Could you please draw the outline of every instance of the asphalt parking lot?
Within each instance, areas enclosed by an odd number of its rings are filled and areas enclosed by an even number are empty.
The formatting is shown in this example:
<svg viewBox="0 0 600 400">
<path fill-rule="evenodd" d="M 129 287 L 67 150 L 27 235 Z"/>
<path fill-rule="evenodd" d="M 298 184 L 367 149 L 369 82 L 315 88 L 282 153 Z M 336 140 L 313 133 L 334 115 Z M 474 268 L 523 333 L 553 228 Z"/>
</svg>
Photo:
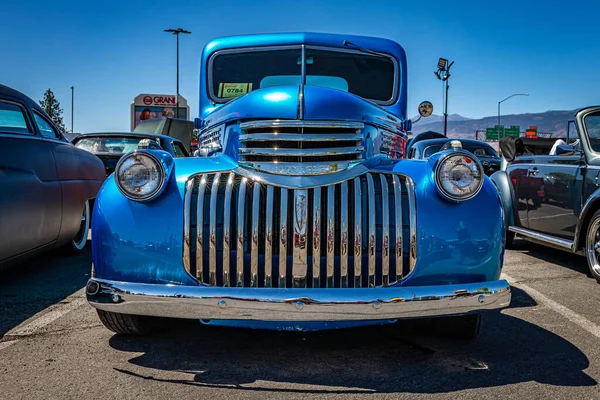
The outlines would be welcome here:
<svg viewBox="0 0 600 400">
<path fill-rule="evenodd" d="M 191 321 L 172 321 L 164 333 L 153 337 L 137 338 L 115 336 L 101 325 L 94 310 L 86 304 L 82 288 L 89 277 L 91 258 L 89 247 L 80 256 L 67 258 L 56 255 L 46 255 L 0 274 L 0 398 L 12 399 L 101 397 L 106 398 L 274 398 L 291 397 L 356 398 L 368 395 L 391 399 L 427 397 L 434 398 L 556 398 L 583 399 L 600 398 L 598 383 L 600 376 L 600 285 L 590 278 L 583 258 L 516 240 L 516 249 L 506 252 L 504 274 L 514 287 L 511 307 L 499 313 L 486 315 L 480 335 L 476 341 L 461 341 L 430 330 L 426 322 L 404 322 L 387 326 L 312 333 L 263 331 L 210 327 Z"/>
</svg>

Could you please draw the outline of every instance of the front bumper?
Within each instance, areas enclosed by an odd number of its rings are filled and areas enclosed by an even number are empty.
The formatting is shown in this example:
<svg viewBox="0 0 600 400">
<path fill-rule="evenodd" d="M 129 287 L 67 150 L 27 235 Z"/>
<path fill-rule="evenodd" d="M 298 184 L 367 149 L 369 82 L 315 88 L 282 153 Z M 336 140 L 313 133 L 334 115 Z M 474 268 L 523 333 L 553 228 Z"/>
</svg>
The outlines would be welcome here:
<svg viewBox="0 0 600 400">
<path fill-rule="evenodd" d="M 97 309 L 117 313 L 189 319 L 218 320 L 297 321 L 329 321 L 374 320 L 429 317 L 465 314 L 507 307 L 511 298 L 510 285 L 504 280 L 476 283 L 432 286 L 342 289 L 285 289 L 263 288 L 234 288 L 147 284 L 110 281 L 91 278 L 86 289 L 88 302 Z"/>
</svg>

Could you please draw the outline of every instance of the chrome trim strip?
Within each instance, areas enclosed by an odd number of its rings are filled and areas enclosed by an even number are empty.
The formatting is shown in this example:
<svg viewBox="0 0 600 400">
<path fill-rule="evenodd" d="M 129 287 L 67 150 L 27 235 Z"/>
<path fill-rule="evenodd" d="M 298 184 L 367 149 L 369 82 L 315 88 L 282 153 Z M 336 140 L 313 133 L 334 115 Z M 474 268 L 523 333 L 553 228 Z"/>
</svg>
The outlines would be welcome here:
<svg viewBox="0 0 600 400">
<path fill-rule="evenodd" d="M 527 239 L 540 242 L 571 251 L 573 248 L 573 241 L 568 240 L 556 237 L 538 232 L 532 231 L 528 229 L 518 227 L 510 226 L 509 230 Z"/>
<path fill-rule="evenodd" d="M 329 142 L 333 141 L 337 142 L 342 141 L 359 141 L 363 140 L 363 134 L 325 133 L 304 134 L 298 133 L 249 133 L 239 135 L 239 141 L 243 143 L 251 141 L 264 141 L 268 142 L 273 141 L 290 141 L 311 142 L 316 141 L 321 142 Z"/>
<path fill-rule="evenodd" d="M 259 224 L 260 208 L 261 204 L 260 200 L 261 190 L 261 184 L 255 181 L 253 189 L 252 222 L 251 245 L 251 276 L 250 287 L 258 287 L 258 263 L 259 241 Z"/>
<path fill-rule="evenodd" d="M 376 257 L 376 214 L 375 193 L 374 182 L 371 173 L 366 174 L 367 181 L 368 205 L 366 209 L 368 221 L 368 245 L 367 249 L 368 255 L 368 287 L 375 287 Z"/>
<path fill-rule="evenodd" d="M 203 228 L 204 220 L 203 222 L 204 200 L 206 185 L 207 175 L 202 175 L 199 184 L 197 202 L 197 208 L 196 229 L 197 233 L 196 250 L 196 279 L 201 282 L 204 282 L 203 273 L 203 259 L 204 243 Z"/>
<path fill-rule="evenodd" d="M 294 288 L 305 288 L 307 283 L 306 281 L 308 262 L 308 241 L 307 237 L 308 211 L 308 190 L 294 190 L 293 215 L 292 225 L 293 229 L 292 258 L 292 275 Z"/>
<path fill-rule="evenodd" d="M 361 183 L 360 178 L 354 178 L 354 218 L 355 223 L 354 232 L 354 267 L 355 271 L 354 284 L 354 288 L 360 288 L 362 285 L 361 279 L 362 261 L 362 206 Z"/>
<path fill-rule="evenodd" d="M 332 128 L 355 129 L 359 130 L 364 128 L 364 123 L 356 121 L 335 121 L 327 120 L 323 121 L 309 120 L 296 120 L 276 119 L 274 120 L 259 120 L 240 123 L 240 129 L 245 130 L 263 128 L 292 127 L 290 128 Z"/>
<path fill-rule="evenodd" d="M 190 237 L 191 211 L 190 213 L 191 205 L 191 200 L 194 182 L 194 179 L 189 179 L 186 183 L 184 195 L 184 223 L 183 246 L 183 262 L 185 270 L 191 275 L 190 250 L 190 244 L 191 239 Z"/>
<path fill-rule="evenodd" d="M 410 177 L 406 177 L 406 185 L 408 194 L 409 212 L 409 255 L 410 259 L 409 264 L 409 271 L 407 276 L 413 271 L 416 264 L 417 254 L 417 238 L 416 209 L 416 201 L 415 188 L 414 183 Z"/>
<path fill-rule="evenodd" d="M 289 162 L 259 161 L 258 162 L 241 160 L 239 163 L 242 168 L 261 170 L 268 174 L 270 182 L 275 177 L 279 176 L 287 179 L 290 176 L 297 176 L 302 178 L 319 177 L 336 174 L 336 177 L 346 170 L 353 168 L 364 162 L 358 158 L 353 160 L 337 161 L 325 161 L 305 163 Z M 286 185 L 277 185 L 281 187 L 286 187 Z M 354 170 L 351 175 L 355 175 Z M 289 187 L 291 190 L 296 188 Z M 318 185 L 321 187 L 325 185 Z"/>
<path fill-rule="evenodd" d="M 231 241 L 231 204 L 232 190 L 234 185 L 235 179 L 234 173 L 230 173 L 227 180 L 224 203 L 224 214 L 223 237 L 223 286 L 228 287 L 230 286 L 230 271 L 231 265 L 230 261 Z"/>
<path fill-rule="evenodd" d="M 393 282 L 398 282 L 402 280 L 403 274 L 403 249 L 402 214 L 402 189 L 400 180 L 397 175 L 393 175 L 393 186 L 395 202 L 395 254 L 396 276 Z"/>
<path fill-rule="evenodd" d="M 280 219 L 279 236 L 280 240 L 279 247 L 279 288 L 286 288 L 287 255 L 287 208 L 288 190 L 283 188 L 281 190 L 280 213 Z"/>
<path fill-rule="evenodd" d="M 210 220 L 209 243 L 209 285 L 214 286 L 217 284 L 216 269 L 216 227 L 217 205 L 217 200 L 219 184 L 221 174 L 217 173 L 214 177 L 211 188 L 210 207 Z"/>
<path fill-rule="evenodd" d="M 349 199 L 348 182 L 346 181 L 341 184 L 341 199 L 340 210 L 341 214 L 340 229 L 340 265 L 341 277 L 340 288 L 348 288 L 348 268 L 349 258 L 348 249 L 349 245 L 348 240 L 348 203 Z"/>
<path fill-rule="evenodd" d="M 265 238 L 265 261 L 264 265 L 265 271 L 265 276 L 264 287 L 272 287 L 272 281 L 273 267 L 272 263 L 273 233 L 273 207 L 274 187 L 270 185 L 267 186 L 266 207 Z"/>
<path fill-rule="evenodd" d="M 321 257 L 320 246 L 321 240 L 320 236 L 321 224 L 321 189 L 315 187 L 313 197 L 313 231 L 312 235 L 313 243 L 312 255 L 313 273 L 313 288 L 321 288 L 320 279 L 320 261 Z"/>
<path fill-rule="evenodd" d="M 245 211 L 246 189 L 248 179 L 244 177 L 241 179 L 238 197 L 237 218 L 237 242 L 236 253 L 237 257 L 236 266 L 236 287 L 244 287 L 244 223 Z"/>
<path fill-rule="evenodd" d="M 389 284 L 390 263 L 389 256 L 389 227 L 390 223 L 388 207 L 389 207 L 388 183 L 385 174 L 380 174 L 381 187 L 382 211 L 382 271 L 381 269 L 382 277 L 382 282 L 383 286 L 388 286 Z"/>
<path fill-rule="evenodd" d="M 242 147 L 238 149 L 238 153 L 242 156 L 254 155 L 275 156 L 328 156 L 343 155 L 360 154 L 364 151 L 364 147 L 360 146 L 353 146 L 351 147 L 325 148 L 309 149 L 272 148 L 244 148 Z"/>
<path fill-rule="evenodd" d="M 295 295 L 288 289 L 262 288 L 230 288 L 129 283 L 91 278 L 88 284 L 97 283 L 104 289 L 93 295 L 87 294 L 88 303 L 95 308 L 105 311 L 128 314 L 191 319 L 214 319 L 280 321 L 326 321 L 349 320 L 377 320 L 452 315 L 504 308 L 510 304 L 511 288 L 506 280 L 451 285 L 377 288 L 371 289 L 338 289 L 334 290 L 304 289 Z"/>
<path fill-rule="evenodd" d="M 334 288 L 334 260 L 335 256 L 334 251 L 335 227 L 335 185 L 327 186 L 327 234 L 326 240 L 327 245 L 326 249 L 327 257 L 327 262 L 326 267 L 327 275 L 326 288 Z"/>
</svg>

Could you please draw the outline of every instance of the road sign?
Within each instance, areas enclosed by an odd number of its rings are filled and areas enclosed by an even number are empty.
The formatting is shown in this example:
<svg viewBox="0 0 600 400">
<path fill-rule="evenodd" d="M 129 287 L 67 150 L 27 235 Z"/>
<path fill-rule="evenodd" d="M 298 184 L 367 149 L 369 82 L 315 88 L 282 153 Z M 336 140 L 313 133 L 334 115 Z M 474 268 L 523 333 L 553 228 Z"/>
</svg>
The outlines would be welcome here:
<svg viewBox="0 0 600 400">
<path fill-rule="evenodd" d="M 496 141 L 503 137 L 507 136 L 512 137 L 520 137 L 520 126 L 511 126 L 508 128 L 506 128 L 502 125 L 496 125 L 492 128 L 486 128 L 486 141 Z"/>
</svg>

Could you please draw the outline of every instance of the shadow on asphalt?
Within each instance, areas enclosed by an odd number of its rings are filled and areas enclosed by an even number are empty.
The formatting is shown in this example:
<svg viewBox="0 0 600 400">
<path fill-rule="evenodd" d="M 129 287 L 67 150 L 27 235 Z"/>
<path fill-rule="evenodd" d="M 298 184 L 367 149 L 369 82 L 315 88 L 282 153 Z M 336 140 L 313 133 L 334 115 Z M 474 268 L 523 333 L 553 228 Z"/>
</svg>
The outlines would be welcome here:
<svg viewBox="0 0 600 400">
<path fill-rule="evenodd" d="M 588 267 L 587 264 L 586 258 L 572 253 L 544 246 L 523 240 L 516 239 L 511 249 L 528 255 L 538 259 L 585 275 L 592 279 L 593 279 Z"/>
<path fill-rule="evenodd" d="M 113 336 L 108 343 L 116 350 L 143 354 L 130 359 L 131 364 L 162 371 L 185 372 L 193 375 L 192 379 L 165 379 L 139 373 L 124 366 L 114 370 L 140 379 L 180 385 L 230 389 L 233 396 L 242 391 L 254 391 L 284 393 L 334 394 L 391 393 L 441 393 L 473 388 L 492 387 L 531 381 L 560 386 L 594 386 L 597 382 L 583 372 L 590 365 L 587 357 L 573 344 L 549 331 L 517 318 L 499 313 L 485 314 L 480 337 L 474 341 L 456 340 L 431 331 L 429 321 L 405 321 L 391 325 L 318 332 L 283 332 L 203 326 L 193 321 L 174 321 L 168 324 L 169 331 L 154 337 L 131 337 Z M 527 307 L 536 304 L 525 292 L 515 289 L 512 307 Z"/>
<path fill-rule="evenodd" d="M 84 287 L 90 276 L 91 268 L 91 243 L 88 242 L 82 253 L 75 256 L 65 256 L 55 252 L 45 253 L 4 270 L 0 272 L 0 338 L 9 331 L 37 313 L 58 302 Z"/>
</svg>

